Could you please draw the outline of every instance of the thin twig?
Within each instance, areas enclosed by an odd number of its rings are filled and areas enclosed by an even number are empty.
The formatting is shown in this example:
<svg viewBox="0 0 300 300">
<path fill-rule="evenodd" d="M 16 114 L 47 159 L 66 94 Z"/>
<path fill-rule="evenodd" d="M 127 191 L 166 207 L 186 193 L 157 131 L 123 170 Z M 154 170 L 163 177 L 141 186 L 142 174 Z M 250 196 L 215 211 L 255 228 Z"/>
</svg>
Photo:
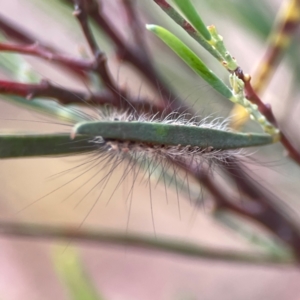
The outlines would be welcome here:
<svg viewBox="0 0 300 300">
<path fill-rule="evenodd" d="M 97 105 L 108 104 L 130 110 L 134 109 L 140 112 L 160 112 L 165 108 L 155 104 L 152 104 L 148 101 L 140 99 L 133 100 L 131 99 L 124 99 L 121 95 L 117 94 L 112 95 L 112 93 L 108 91 L 91 95 L 62 88 L 55 87 L 45 80 L 44 80 L 39 84 L 24 84 L 13 82 L 0 82 L 0 89 L 3 93 L 22 96 L 28 99 L 31 99 L 38 96 L 54 98 L 58 100 L 62 104 L 68 104 L 75 103 L 84 105 L 88 103 L 92 103 Z M 62 55 L 54 53 L 40 46 L 36 43 L 32 45 L 19 45 L 7 43 L 0 43 L 0 51 L 15 52 L 15 53 L 33 55 L 51 61 L 60 63 L 65 66 L 86 71 L 93 71 L 95 68 L 94 60 L 85 60 Z"/>
<path fill-rule="evenodd" d="M 100 49 L 96 42 L 88 23 L 88 15 L 86 11 L 86 0 L 74 0 L 74 5 L 75 9 L 73 14 L 77 17 L 78 20 L 90 49 L 94 56 L 95 61 L 96 69 L 106 87 L 116 96 L 122 99 L 127 97 L 124 91 L 121 91 L 113 79 L 108 68 L 106 55 Z"/>
<path fill-rule="evenodd" d="M 100 49 L 92 33 L 88 23 L 88 17 L 86 12 L 85 5 L 86 1 L 84 0 L 74 0 L 74 10 L 73 15 L 77 17 L 78 20 L 91 51 L 95 58 L 96 60 L 100 55 L 104 55 L 104 54 Z"/>
<path fill-rule="evenodd" d="M 49 52 L 54 53 L 58 55 L 59 51 L 51 46 L 47 45 L 36 38 L 27 32 L 13 24 L 3 16 L 1 14 L 0 16 L 0 29 L 10 38 L 14 39 L 27 45 L 31 45 L 36 44 L 38 43 L 40 51 L 44 50 L 45 52 Z M 65 67 L 76 75 L 81 77 L 82 78 L 86 78 L 86 76 L 85 72 L 83 72 L 81 68 L 77 68 L 75 65 L 71 64 L 65 64 L 61 66 Z"/>
<path fill-rule="evenodd" d="M 269 39 L 265 53 L 259 64 L 257 69 L 253 77 L 253 87 L 255 91 L 259 94 L 265 87 L 275 71 L 278 64 L 284 52 L 289 46 L 293 35 L 299 27 L 300 21 L 300 0 L 289 0 L 287 1 L 283 1 L 282 7 L 279 12 L 271 34 L 270 33 Z"/>
<path fill-rule="evenodd" d="M 86 10 L 91 17 L 106 34 L 112 41 L 115 44 L 117 53 L 120 59 L 126 61 L 130 63 L 143 75 L 156 91 L 158 91 L 158 97 L 162 96 L 162 100 L 166 109 L 181 112 L 191 112 L 191 109 L 175 94 L 171 90 L 156 70 L 152 61 L 143 55 L 139 54 L 142 52 L 136 50 L 136 47 L 133 47 L 121 39 L 121 38 L 111 22 L 102 14 L 99 8 L 98 2 L 94 0 L 90 0 L 88 9 Z M 64 1 L 70 2 L 70 0 L 66 0 Z"/>
<path fill-rule="evenodd" d="M 252 76 L 252 86 L 256 93 L 259 94 L 264 90 L 271 79 L 277 68 L 285 51 L 288 49 L 291 43 L 292 37 L 296 32 L 299 27 L 300 21 L 300 0 L 287 0 L 282 2 L 282 6 L 276 18 L 272 31 L 269 36 L 265 52 Z M 249 120 L 249 113 L 241 106 L 236 103 L 231 113 L 233 118 L 231 126 L 236 130 L 242 127 L 243 124 Z"/>
<path fill-rule="evenodd" d="M 86 71 L 92 71 L 94 68 L 94 60 L 89 60 L 78 58 L 73 58 L 69 56 L 65 55 L 57 54 L 43 47 L 36 43 L 29 45 L 20 45 L 8 43 L 0 43 L 0 52 L 14 52 L 20 54 L 25 54 L 34 56 L 45 59 L 50 61 L 57 62 L 65 66 L 80 69 Z"/>
<path fill-rule="evenodd" d="M 46 79 L 37 84 L 27 84 L 0 80 L 0 94 L 15 95 L 23 97 L 29 100 L 39 97 L 52 98 L 65 105 L 71 104 L 90 105 L 102 105 L 107 104 L 130 111 L 145 112 L 152 111 L 156 113 L 161 111 L 162 107 L 157 106 L 145 100 L 139 99 L 122 101 L 118 96 L 117 98 L 108 91 L 105 91 L 91 94 L 67 89 L 50 84 Z"/>
<path fill-rule="evenodd" d="M 286 210 L 283 205 L 280 205 L 280 200 L 276 198 L 276 196 L 262 188 L 260 185 L 243 170 L 239 162 L 240 161 L 229 159 L 224 163 L 224 167 L 227 171 L 227 172 L 236 183 L 241 191 L 253 201 L 260 205 L 261 209 L 257 210 L 257 214 L 253 217 L 258 223 L 262 224 L 278 236 L 282 240 L 291 246 L 294 251 L 296 256 L 300 259 L 300 226 L 299 222 L 296 222 Z"/>
<path fill-rule="evenodd" d="M 300 259 L 300 233 L 299 224 L 296 224 L 290 216 L 290 214 L 286 213 L 281 206 L 276 206 L 276 202 L 270 198 L 270 195 L 262 191 L 258 186 L 253 183 L 253 179 L 250 179 L 240 166 L 240 162 L 235 158 L 233 159 L 228 159 L 222 166 L 237 184 L 244 194 L 250 200 L 239 203 L 235 202 L 226 195 L 213 180 L 205 168 L 194 167 L 181 162 L 178 159 L 172 162 L 182 168 L 191 175 L 204 187 L 208 190 L 213 197 L 216 204 L 216 210 L 228 210 L 242 216 L 250 219 L 262 225 L 273 233 L 286 243 L 291 246 L 297 258 Z"/>
<path fill-rule="evenodd" d="M 258 106 L 259 111 L 265 116 L 268 121 L 276 127 L 278 127 L 276 120 L 274 116 L 270 105 L 268 104 L 264 104 L 260 98 L 254 90 L 251 84 L 251 77 L 248 75 L 244 75 L 243 71 L 239 68 L 235 71 L 235 72 L 238 77 L 244 81 L 245 85 L 245 90 L 246 98 Z M 281 142 L 288 152 L 288 155 L 296 162 L 300 165 L 300 152 L 295 148 L 291 142 L 283 132 L 281 130 Z"/>
<path fill-rule="evenodd" d="M 17 27 L 14 23 L 10 22 L 7 18 L 2 15 L 0 15 L 0 25 L 1 31 L 3 31 L 7 36 L 27 44 L 34 44 L 36 41 L 35 37 L 34 37 L 30 34 L 19 27 Z M 43 44 L 43 47 L 48 48 L 47 46 Z"/>
<path fill-rule="evenodd" d="M 148 54 L 148 50 L 146 46 L 143 25 L 139 18 L 139 15 L 136 10 L 136 5 L 137 1 L 135 0 L 121 0 L 126 13 L 127 13 L 127 17 L 130 29 L 132 33 L 132 37 L 134 38 L 136 46 L 136 51 L 139 51 L 139 55 L 142 55 L 147 56 Z"/>
<path fill-rule="evenodd" d="M 6 222 L 0 222 L 0 234 L 3 235 L 44 239 L 60 239 L 75 240 L 85 242 L 91 242 L 111 246 L 126 246 L 142 250 L 158 251 L 173 254 L 202 259 L 207 259 L 239 263 L 260 264 L 290 265 L 295 263 L 295 259 L 272 255 L 266 255 L 243 252 L 237 252 L 215 249 L 190 243 L 167 239 L 146 237 L 143 235 L 106 232 L 95 230 L 77 230 L 77 228 L 64 228 L 39 224 L 21 224 Z"/>
<path fill-rule="evenodd" d="M 244 173 L 241 169 L 236 169 L 229 167 L 228 172 L 235 180 L 239 186 L 249 198 L 251 194 L 251 201 L 255 201 L 258 205 L 254 205 L 245 201 L 239 204 L 237 204 L 229 200 L 207 174 L 201 172 L 197 177 L 203 186 L 205 186 L 214 197 L 217 204 L 217 210 L 228 210 L 236 213 L 242 216 L 252 219 L 261 224 L 272 232 L 287 244 L 290 245 L 298 259 L 300 259 L 300 232 L 298 226 L 300 224 L 296 224 L 290 219 L 290 215 L 282 211 L 282 207 L 276 207 L 275 202 L 271 200 L 267 194 L 260 191 L 257 186 L 253 186 L 250 180 L 246 180 Z"/>
</svg>

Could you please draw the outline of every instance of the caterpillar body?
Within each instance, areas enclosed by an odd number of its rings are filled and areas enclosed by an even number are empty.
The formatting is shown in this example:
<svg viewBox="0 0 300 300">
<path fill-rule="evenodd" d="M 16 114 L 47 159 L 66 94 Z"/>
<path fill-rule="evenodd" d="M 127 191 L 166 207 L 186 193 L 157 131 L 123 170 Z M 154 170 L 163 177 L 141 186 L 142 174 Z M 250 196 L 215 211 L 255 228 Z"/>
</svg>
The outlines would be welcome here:
<svg viewBox="0 0 300 300">
<path fill-rule="evenodd" d="M 72 138 L 81 135 L 90 137 L 89 142 L 108 146 L 109 150 L 126 152 L 143 153 L 143 155 L 157 155 L 163 157 L 168 157 L 173 159 L 177 157 L 193 160 L 198 162 L 203 159 L 211 159 L 222 160 L 230 155 L 236 154 L 240 152 L 241 148 L 260 145 L 269 144 L 272 142 L 272 137 L 266 134 L 242 133 L 231 132 L 227 125 L 227 120 L 218 119 L 209 121 L 209 117 L 197 122 L 195 118 L 188 118 L 188 114 L 182 114 L 175 118 L 173 113 L 164 118 L 159 118 L 155 116 L 149 116 L 145 114 L 141 116 L 116 111 L 109 114 L 101 113 L 99 120 L 83 122 L 76 124 L 73 128 L 71 135 Z"/>
<path fill-rule="evenodd" d="M 136 121 L 128 122 L 110 122 L 96 121 L 94 122 L 86 122 L 77 124 L 74 129 L 73 136 L 80 134 L 92 136 L 101 136 L 105 139 L 119 139 L 124 141 L 128 140 L 129 141 L 153 144 L 156 145 L 168 145 L 172 146 L 179 145 L 187 147 L 212 148 L 220 150 L 234 149 L 238 148 L 247 147 L 251 140 L 251 146 L 255 146 L 269 144 L 272 142 L 271 136 L 266 134 L 237 133 L 209 128 L 194 126 L 171 124 L 166 124 L 155 122 L 140 122 Z"/>
<path fill-rule="evenodd" d="M 194 201 L 198 201 L 202 196 L 202 192 L 194 190 L 188 181 L 188 176 L 186 171 L 179 166 L 184 165 L 188 168 L 199 169 L 223 162 L 244 154 L 242 148 L 248 146 L 262 145 L 270 143 L 271 137 L 265 134 L 241 133 L 232 132 L 227 125 L 228 119 L 205 117 L 207 118 L 192 117 L 188 114 L 181 114 L 174 112 L 162 118 L 156 115 L 132 113 L 103 106 L 102 110 L 93 110 L 93 114 L 84 114 L 80 111 L 80 115 L 85 121 L 74 124 L 71 128 L 71 137 L 74 141 L 69 141 L 62 137 L 61 144 L 69 143 L 70 147 L 78 148 L 78 153 L 85 152 L 89 155 L 87 162 L 81 165 L 89 171 L 95 168 L 108 171 L 103 175 L 86 195 L 93 190 L 100 190 L 91 209 L 84 219 L 82 223 L 86 220 L 100 198 L 111 176 L 122 163 L 125 167 L 123 174 L 107 202 L 108 203 L 114 192 L 127 177 L 132 177 L 133 182 L 130 190 L 125 197 L 132 197 L 133 189 L 138 174 L 148 182 L 150 188 L 151 212 L 153 218 L 151 194 L 151 180 L 155 179 L 165 185 L 165 191 L 170 186 L 174 186 L 177 195 L 182 192 Z M 90 182 L 91 178 L 78 186 L 69 196 L 73 195 Z M 31 149 L 36 146 L 34 138 L 32 148 L 27 144 L 28 150 L 33 156 L 38 154 Z M 24 209 L 49 195 L 49 193 L 28 205 Z M 70 182 L 82 178 L 78 175 L 73 177 Z M 63 184 L 52 192 L 67 185 Z M 84 196 L 78 203 L 83 202 Z M 86 169 L 82 174 L 87 173 Z M 155 232 L 154 223 L 153 219 L 153 227 Z"/>
</svg>

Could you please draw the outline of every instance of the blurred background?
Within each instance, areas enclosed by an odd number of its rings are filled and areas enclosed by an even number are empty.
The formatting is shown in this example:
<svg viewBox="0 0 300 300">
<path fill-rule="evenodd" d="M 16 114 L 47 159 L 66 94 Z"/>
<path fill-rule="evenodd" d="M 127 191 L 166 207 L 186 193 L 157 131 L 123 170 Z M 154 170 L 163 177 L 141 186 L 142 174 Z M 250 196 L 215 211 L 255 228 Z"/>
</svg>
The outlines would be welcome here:
<svg viewBox="0 0 300 300">
<path fill-rule="evenodd" d="M 54 262 L 56 256 L 68 254 L 63 249 L 76 247 L 79 251 L 86 272 L 105 299 L 219 299 L 296 299 L 300 297 L 299 270 L 295 267 L 255 266 L 195 259 L 144 251 L 79 243 L 64 243 L 0 237 L 0 298 L 4 300 L 23 299 L 71 299 L 66 286 L 60 281 Z M 131 209 L 127 197 L 132 185 L 133 177 L 129 176 L 118 186 L 126 164 L 115 171 L 104 190 L 100 200 L 93 206 L 99 194 L 99 189 L 93 187 L 104 175 L 94 169 L 84 174 L 82 168 L 73 168 L 88 160 L 87 155 L 74 157 L 1 160 L 0 165 L 0 216 L 2 220 L 61 225 L 70 225 L 103 229 L 143 233 L 154 236 L 150 202 L 149 186 L 140 179 L 135 181 Z M 252 74 L 264 52 L 266 40 L 282 1 L 269 0 L 233 1 L 209 0 L 194 0 L 206 24 L 216 25 L 228 48 L 245 71 Z M 176 191 L 170 189 L 166 198 L 164 186 L 152 184 L 153 213 L 157 236 L 166 236 L 224 249 L 251 250 L 252 246 L 233 231 L 223 226 L 210 215 L 211 206 L 207 205 L 195 208 L 183 194 L 179 196 L 181 215 L 179 219 Z M 76 20 L 72 15 L 72 8 L 62 1 L 24 0 L 0 0 L 1 15 L 39 40 L 58 49 L 63 53 L 75 56 L 90 56 L 86 42 Z M 153 59 L 157 68 L 175 92 L 187 101 L 200 115 L 228 116 L 232 108 L 232 104 L 222 99 L 181 62 L 174 54 L 150 33 L 143 29 Z M 299 145 L 299 91 L 300 69 L 298 31 L 292 43 L 269 86 L 263 95 L 263 101 L 271 104 L 276 118 L 295 143 Z M 299 210 L 299 167 L 286 158 L 281 145 L 274 145 L 249 151 L 255 152 L 255 162 L 251 161 L 248 165 L 257 179 L 288 205 L 297 218 Z M 32 77 L 34 81 L 45 78 L 57 85 L 78 90 L 87 90 L 86 85 L 77 78 L 49 62 L 31 57 L 5 53 L 0 56 L 0 78 L 26 82 Z M 119 85 L 127 88 L 133 96 L 155 99 L 156 93 L 130 65 L 121 63 L 117 58 L 110 40 L 94 26 L 94 33 L 101 48 L 107 55 L 110 70 Z M 55 125 L 51 119 L 4 101 L 0 101 L 0 130 L 13 131 L 48 132 L 66 131 L 66 127 Z M 152 0 L 137 1 L 137 9 L 143 23 L 152 23 L 164 26 L 180 37 L 227 83 L 227 74 L 217 63 L 162 12 Z M 108 1 L 102 0 L 103 13 L 114 25 L 123 38 L 130 40 L 127 20 L 119 1 Z M 243 130 L 260 131 L 259 127 L 249 121 Z M 203 190 L 203 197 L 209 199 L 210 195 Z M 88 180 L 81 190 L 76 189 Z"/>
</svg>

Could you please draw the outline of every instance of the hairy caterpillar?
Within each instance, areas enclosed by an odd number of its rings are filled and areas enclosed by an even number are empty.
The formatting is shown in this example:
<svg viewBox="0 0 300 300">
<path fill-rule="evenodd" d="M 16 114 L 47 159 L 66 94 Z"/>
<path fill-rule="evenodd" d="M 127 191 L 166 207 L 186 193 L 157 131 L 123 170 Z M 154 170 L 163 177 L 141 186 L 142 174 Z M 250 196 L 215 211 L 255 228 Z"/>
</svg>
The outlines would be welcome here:
<svg viewBox="0 0 300 300">
<path fill-rule="evenodd" d="M 262 134 L 239 134 L 238 139 L 235 139 L 236 134 L 231 133 L 227 126 L 227 121 L 218 119 L 209 121 L 209 117 L 197 122 L 195 118 L 189 118 L 188 114 L 177 115 L 173 113 L 163 118 L 146 114 L 141 115 L 115 110 L 116 111 L 109 110 L 105 113 L 100 113 L 99 120 L 79 123 L 74 126 L 71 133 L 71 138 L 81 135 L 90 137 L 89 143 L 103 147 L 105 144 L 105 150 L 114 154 L 121 153 L 142 157 L 151 158 L 155 157 L 176 159 L 178 158 L 194 162 L 199 165 L 202 160 L 220 160 L 240 152 L 240 148 L 244 145 L 246 145 L 251 138 L 254 145 L 264 144 L 270 142 L 270 136 Z"/>
<path fill-rule="evenodd" d="M 71 109 L 64 107 L 60 107 L 60 115 L 70 124 L 66 125 L 71 129 L 61 139 L 54 145 L 56 149 L 67 144 L 79 152 L 90 152 L 85 161 L 61 174 L 69 173 L 83 169 L 80 174 L 60 185 L 42 197 L 32 202 L 21 209 L 23 211 L 43 199 L 53 194 L 64 187 L 68 187 L 70 182 L 77 181 L 77 186 L 65 197 L 61 201 L 73 197 L 80 198 L 76 207 L 94 192 L 98 194 L 94 196 L 93 203 L 80 224 L 83 224 L 100 200 L 108 204 L 116 191 L 129 176 L 131 180 L 123 185 L 128 186 L 122 196 L 129 205 L 128 221 L 129 221 L 133 191 L 140 176 L 149 188 L 147 192 L 150 199 L 153 228 L 155 232 L 154 215 L 152 204 L 153 192 L 159 182 L 163 183 L 167 199 L 167 190 L 172 186 L 177 202 L 179 217 L 181 213 L 179 197 L 182 191 L 186 198 L 195 203 L 203 200 L 202 188 L 193 190 L 187 171 L 181 169 L 182 163 L 197 170 L 202 168 L 210 170 L 220 162 L 234 161 L 237 156 L 244 156 L 241 147 L 246 146 L 262 145 L 270 143 L 271 137 L 265 134 L 241 133 L 234 133 L 228 128 L 226 119 L 207 117 L 203 119 L 185 113 L 173 112 L 167 116 L 155 114 L 133 112 L 104 106 L 100 108 L 90 107 L 92 111 L 87 111 L 80 108 Z M 115 182 L 110 196 L 105 195 L 105 191 L 119 166 L 123 168 L 120 178 Z M 39 148 L 33 139 L 32 147 L 28 149 L 31 156 L 39 155 L 32 148 Z M 80 189 L 93 185 L 85 195 L 79 196 Z M 87 180 L 82 179 L 84 174 L 91 173 L 95 168 L 96 172 Z M 105 171 L 104 175 L 99 175 L 99 169 Z M 92 185 L 91 181 L 95 178 L 97 182 Z M 167 129 L 167 134 L 160 134 Z M 70 137 L 77 138 L 70 141 Z M 142 129 L 138 133 L 137 128 Z"/>
<path fill-rule="evenodd" d="M 164 117 L 148 114 L 141 114 L 104 107 L 100 110 L 93 110 L 94 114 L 83 114 L 83 112 L 74 110 L 73 113 L 84 117 L 87 121 L 74 125 L 70 134 L 78 138 L 72 141 L 63 137 L 59 140 L 56 148 L 67 143 L 72 147 L 89 152 L 86 160 L 68 171 L 78 171 L 79 175 L 72 175 L 72 179 L 59 186 L 49 193 L 25 206 L 22 211 L 72 182 L 77 180 L 78 185 L 66 198 L 74 197 L 82 189 L 88 185 L 92 185 L 88 192 L 77 202 L 80 203 L 94 191 L 97 195 L 91 208 L 84 218 L 83 223 L 101 198 L 107 204 L 115 192 L 128 177 L 131 182 L 126 184 L 130 187 L 123 196 L 130 201 L 138 176 L 148 183 L 151 202 L 153 190 L 159 181 L 165 186 L 165 193 L 167 198 L 167 189 L 173 186 L 177 196 L 178 210 L 180 216 L 179 195 L 182 191 L 192 202 L 202 197 L 201 190 L 196 192 L 192 190 L 192 184 L 188 180 L 187 174 L 173 163 L 184 163 L 198 169 L 210 167 L 229 158 L 233 158 L 240 155 L 242 150 L 240 148 L 230 149 L 234 136 L 227 126 L 227 120 L 219 118 L 190 118 L 188 114 L 173 113 Z M 109 131 L 116 125 L 121 126 L 127 125 L 141 127 L 145 125 L 166 126 L 173 131 L 173 135 L 169 135 L 167 139 L 162 139 L 163 143 L 149 142 L 149 134 L 144 135 L 144 140 L 136 140 L 131 136 L 120 137 L 117 131 L 117 136 L 108 136 Z M 178 133 L 178 129 L 185 130 L 196 130 L 196 134 L 209 132 L 214 134 L 222 134 L 223 140 L 217 140 L 206 138 L 201 142 L 200 137 L 194 135 L 196 142 L 192 142 L 193 134 L 188 142 L 192 145 L 185 144 L 183 139 L 179 145 L 174 134 Z M 103 199 L 104 192 L 115 171 L 122 164 L 124 169 L 119 179 L 115 183 L 111 195 Z M 259 143 L 267 142 L 270 137 L 263 135 L 253 135 Z M 87 126 L 97 124 L 87 135 L 84 131 Z M 92 173 L 88 180 L 81 179 L 81 175 Z M 249 134 L 241 134 L 242 139 L 249 140 Z M 107 126 L 99 131 L 99 124 Z M 103 175 L 98 175 L 100 170 L 106 171 Z M 90 183 L 95 176 L 96 184 Z M 34 143 L 32 147 L 36 148 L 38 144 Z M 153 217 L 152 205 L 151 203 L 152 219 Z M 33 149 L 28 146 L 28 151 Z M 33 155 L 37 154 L 33 151 Z"/>
<path fill-rule="evenodd" d="M 233 159 L 242 153 L 241 147 L 248 144 L 250 139 L 254 145 L 266 144 L 270 142 L 271 137 L 264 134 L 239 134 L 236 140 L 237 135 L 232 133 L 227 125 L 228 120 L 207 118 L 201 119 L 194 117 L 190 119 L 188 114 L 171 113 L 165 117 L 159 117 L 155 115 L 147 114 L 130 113 L 118 110 L 107 108 L 98 112 L 97 116 L 88 118 L 97 120 L 79 123 L 74 126 L 71 134 L 72 138 L 79 135 L 88 136 L 88 143 L 99 148 L 93 151 L 103 163 L 108 165 L 109 170 L 99 182 L 105 187 L 115 168 L 125 161 L 125 168 L 123 174 L 114 191 L 126 177 L 132 176 L 135 182 L 139 173 L 143 173 L 143 177 L 148 182 L 151 202 L 151 177 L 156 177 L 157 181 L 164 183 L 166 189 L 172 182 L 178 198 L 179 189 L 185 190 L 190 198 L 192 193 L 189 185 L 187 174 L 181 174 L 174 162 L 184 163 L 198 169 L 209 167 L 218 162 L 225 162 L 227 158 Z M 129 198 L 135 183 L 133 182 L 130 190 L 125 197 Z M 151 208 L 154 232 L 155 230 L 152 203 Z M 167 133 L 164 135 L 160 134 L 167 128 Z M 178 200 L 178 208 L 180 216 L 179 198 Z M 197 199 L 200 195 L 192 196 Z M 99 199 L 102 194 L 103 190 L 98 198 Z"/>
</svg>

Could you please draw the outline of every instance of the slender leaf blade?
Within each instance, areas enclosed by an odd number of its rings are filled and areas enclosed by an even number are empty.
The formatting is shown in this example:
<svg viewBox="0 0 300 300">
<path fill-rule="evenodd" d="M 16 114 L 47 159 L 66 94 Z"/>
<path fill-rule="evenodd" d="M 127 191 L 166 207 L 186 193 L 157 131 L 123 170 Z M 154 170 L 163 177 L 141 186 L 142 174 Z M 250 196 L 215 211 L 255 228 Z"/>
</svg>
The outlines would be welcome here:
<svg viewBox="0 0 300 300">
<path fill-rule="evenodd" d="M 211 35 L 201 18 L 193 5 L 190 0 L 173 0 L 188 20 L 194 27 L 207 41 L 211 40 Z"/>
<path fill-rule="evenodd" d="M 88 142 L 88 139 L 81 137 L 76 138 L 73 140 L 70 139 L 70 134 L 6 134 L 0 133 L 0 159 L 26 157 L 49 156 L 54 156 L 71 154 L 75 154 L 93 151 L 93 150 L 97 149 L 96 146 Z"/>
<path fill-rule="evenodd" d="M 156 25 L 146 25 L 147 29 L 151 31 L 155 34 L 175 52 L 191 69 L 199 75 L 216 90 L 222 95 L 228 99 L 234 97 L 231 91 L 220 78 L 213 73 L 196 54 L 179 39 L 174 35 L 164 28 Z"/>
<path fill-rule="evenodd" d="M 77 253 L 74 249 L 67 249 L 66 253 L 62 253 L 62 249 L 58 248 L 57 252 L 55 256 L 55 260 L 56 268 L 63 282 L 68 289 L 72 300 L 102 300 L 104 299 L 100 294 L 86 272 L 82 263 Z"/>
</svg>

